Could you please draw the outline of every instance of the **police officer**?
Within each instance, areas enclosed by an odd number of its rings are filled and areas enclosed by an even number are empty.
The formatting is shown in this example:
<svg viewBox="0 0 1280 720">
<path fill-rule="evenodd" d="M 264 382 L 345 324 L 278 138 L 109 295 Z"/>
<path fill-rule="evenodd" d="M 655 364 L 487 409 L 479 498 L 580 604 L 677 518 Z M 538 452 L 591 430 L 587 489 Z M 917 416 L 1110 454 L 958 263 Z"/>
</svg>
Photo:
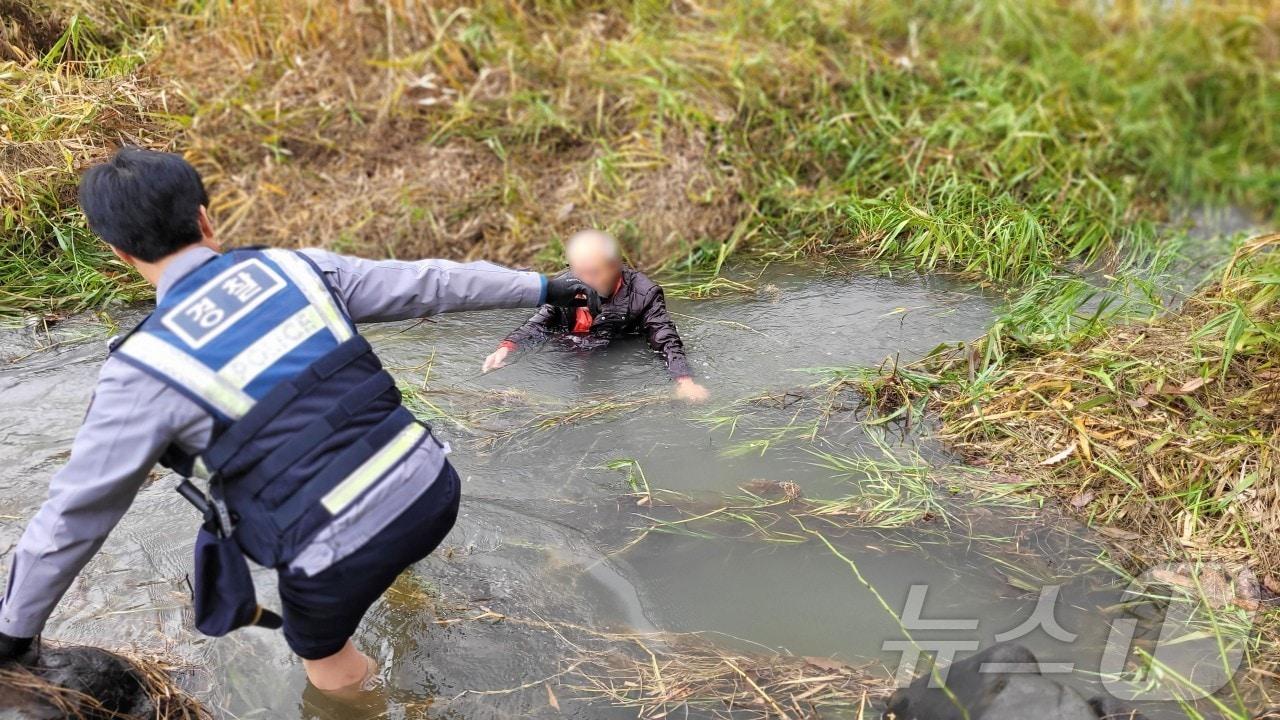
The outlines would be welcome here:
<svg viewBox="0 0 1280 720">
<path fill-rule="evenodd" d="M 91 229 L 156 288 L 157 309 L 111 349 L 67 465 L 53 477 L 48 497 L 16 546 L 0 611 L 0 660 L 27 654 L 59 599 L 130 505 L 148 472 L 157 462 L 198 483 L 184 486 L 207 511 L 201 544 L 221 543 L 214 555 L 197 556 L 196 623 L 216 634 L 248 624 L 279 625 L 243 594 L 248 571 L 216 566 L 245 556 L 278 571 L 284 634 L 315 688 L 332 692 L 363 684 L 376 666 L 349 641 L 365 612 L 405 568 L 432 552 L 456 521 L 460 484 L 441 444 L 402 407 L 400 394 L 354 323 L 398 320 L 460 310 L 585 304 L 594 293 L 575 280 L 555 279 L 485 263 L 371 261 L 318 250 L 247 249 L 220 253 L 206 209 L 209 200 L 197 171 L 177 155 L 126 147 L 85 173 L 78 194 Z"/>
</svg>

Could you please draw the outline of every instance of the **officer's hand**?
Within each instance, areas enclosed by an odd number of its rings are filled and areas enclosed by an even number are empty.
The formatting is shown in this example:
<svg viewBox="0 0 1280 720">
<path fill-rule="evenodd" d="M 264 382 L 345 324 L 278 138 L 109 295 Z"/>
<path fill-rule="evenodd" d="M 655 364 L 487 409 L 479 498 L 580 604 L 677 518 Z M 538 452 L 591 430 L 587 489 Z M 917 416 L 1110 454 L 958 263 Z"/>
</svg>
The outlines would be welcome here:
<svg viewBox="0 0 1280 720">
<path fill-rule="evenodd" d="M 593 315 L 599 314 L 601 305 L 598 293 L 588 285 L 571 276 L 561 276 L 557 277 L 548 277 L 547 282 L 546 303 L 561 307 L 587 307 Z"/>
<path fill-rule="evenodd" d="M 33 650 L 34 638 L 16 638 L 0 632 L 0 664 L 10 661 L 27 662 L 33 661 L 37 651 Z"/>
</svg>

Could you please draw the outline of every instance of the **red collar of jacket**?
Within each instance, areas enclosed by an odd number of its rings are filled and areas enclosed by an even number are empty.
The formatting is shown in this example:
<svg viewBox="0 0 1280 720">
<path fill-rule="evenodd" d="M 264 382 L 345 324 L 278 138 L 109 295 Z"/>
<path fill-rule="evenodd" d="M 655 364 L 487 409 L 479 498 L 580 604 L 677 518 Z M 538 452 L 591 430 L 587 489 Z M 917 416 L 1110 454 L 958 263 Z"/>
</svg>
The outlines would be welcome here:
<svg viewBox="0 0 1280 720">
<path fill-rule="evenodd" d="M 594 322 L 594 317 L 586 307 L 580 307 L 576 309 L 575 321 L 571 332 L 574 334 L 588 334 Z M 616 296 L 621 290 L 623 286 L 624 274 L 620 272 L 613 292 L 610 297 Z"/>
</svg>

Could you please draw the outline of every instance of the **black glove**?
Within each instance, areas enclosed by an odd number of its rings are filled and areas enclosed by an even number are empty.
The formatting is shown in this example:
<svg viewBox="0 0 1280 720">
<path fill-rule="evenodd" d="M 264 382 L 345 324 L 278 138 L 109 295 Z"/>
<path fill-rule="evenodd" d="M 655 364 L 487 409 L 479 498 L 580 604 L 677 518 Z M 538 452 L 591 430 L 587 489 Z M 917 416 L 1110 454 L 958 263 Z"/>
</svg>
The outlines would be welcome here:
<svg viewBox="0 0 1280 720">
<path fill-rule="evenodd" d="M 569 275 L 564 275 L 555 277 L 547 277 L 546 302 L 554 306 L 565 307 L 587 307 L 593 315 L 599 314 L 601 306 L 600 298 L 597 292 L 585 283 Z"/>
<path fill-rule="evenodd" d="M 0 633 L 0 663 L 15 660 L 22 662 L 28 659 L 32 649 L 34 638 L 16 638 Z"/>
</svg>

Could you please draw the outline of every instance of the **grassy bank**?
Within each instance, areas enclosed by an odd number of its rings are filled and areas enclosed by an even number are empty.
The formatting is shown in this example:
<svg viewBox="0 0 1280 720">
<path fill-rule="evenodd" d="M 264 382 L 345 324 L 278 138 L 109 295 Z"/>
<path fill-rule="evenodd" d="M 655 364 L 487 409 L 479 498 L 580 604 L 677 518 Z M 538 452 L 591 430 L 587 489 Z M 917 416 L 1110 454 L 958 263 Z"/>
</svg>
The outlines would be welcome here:
<svg viewBox="0 0 1280 720">
<path fill-rule="evenodd" d="M 1280 145 L 1272 118 L 1280 115 L 1280 16 L 1264 2 L 1209 2 L 1162 10 L 1126 2 L 1103 14 L 1083 0 L 772 3 L 411 2 L 347 5 L 290 0 L 154 4 L 68 0 L 4 0 L 0 25 L 0 177 L 2 308 L 55 313 L 141 292 L 89 241 L 72 198 L 77 172 L 122 141 L 184 151 L 209 180 L 215 216 L 228 242 L 321 245 L 370 255 L 476 257 L 546 265 L 566 232 L 591 223 L 618 231 L 634 261 L 647 267 L 713 267 L 734 253 L 873 253 L 968 270 L 1002 282 L 1040 279 L 1065 262 L 1144 252 L 1171 205 L 1201 202 L 1243 203 L 1272 212 L 1280 203 Z"/>
<path fill-rule="evenodd" d="M 940 435 L 974 464 L 987 467 L 1026 490 L 1057 497 L 1126 548 L 1135 564 L 1192 557 L 1256 570 L 1267 593 L 1280 595 L 1280 557 L 1273 551 L 1280 541 L 1280 365 L 1280 235 L 1265 235 L 1242 244 L 1216 281 L 1188 298 L 1179 308 L 1139 320 L 1100 322 L 1078 315 L 1052 332 L 1030 333 L 1014 307 L 986 336 L 959 349 L 942 351 L 913 365 L 872 377 L 863 386 L 884 417 L 932 409 L 941 417 Z"/>
<path fill-rule="evenodd" d="M 1229 259 L 1218 280 L 1201 289 L 1174 310 L 1100 321 L 1096 312 L 1079 313 L 1081 292 L 1068 282 L 1049 282 L 1068 298 L 1053 311 L 1030 317 L 1016 302 L 985 338 L 869 380 L 864 385 L 885 416 L 930 410 L 941 416 L 940 434 L 972 464 L 983 466 L 1024 492 L 1055 497 L 1112 540 L 1117 558 L 1130 573 L 1164 561 L 1223 563 L 1237 579 L 1228 582 L 1228 595 L 1241 598 L 1229 613 L 1259 612 L 1239 636 L 1223 645 L 1242 648 L 1248 659 L 1247 684 L 1268 685 L 1280 664 L 1280 613 L 1273 599 L 1280 595 L 1280 521 L 1280 303 L 1280 234 L 1250 239 Z M 1250 717 L 1244 706 L 1230 717 Z"/>
</svg>

